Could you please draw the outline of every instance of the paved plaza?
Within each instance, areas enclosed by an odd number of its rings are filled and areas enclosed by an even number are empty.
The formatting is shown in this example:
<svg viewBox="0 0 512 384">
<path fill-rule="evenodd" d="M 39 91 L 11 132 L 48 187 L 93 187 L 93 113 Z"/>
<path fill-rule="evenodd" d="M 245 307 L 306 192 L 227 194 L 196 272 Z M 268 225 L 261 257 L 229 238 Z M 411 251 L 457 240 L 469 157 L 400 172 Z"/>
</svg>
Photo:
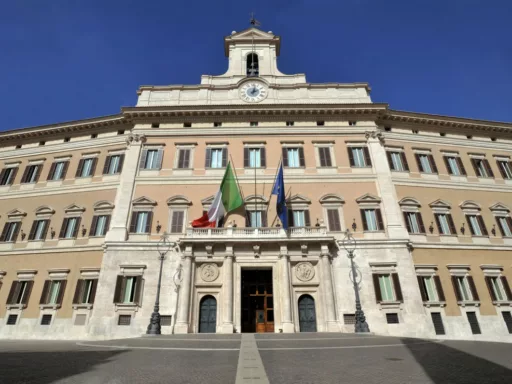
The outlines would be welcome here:
<svg viewBox="0 0 512 384">
<path fill-rule="evenodd" d="M 512 383 L 512 344 L 454 341 L 438 341 L 385 337 L 369 335 L 311 333 L 307 334 L 181 335 L 103 341 L 62 342 L 56 341 L 0 341 L 0 383 L 86 383 L 95 384 L 150 383 L 254 383 L 308 384 L 313 383 L 454 383 Z"/>
</svg>

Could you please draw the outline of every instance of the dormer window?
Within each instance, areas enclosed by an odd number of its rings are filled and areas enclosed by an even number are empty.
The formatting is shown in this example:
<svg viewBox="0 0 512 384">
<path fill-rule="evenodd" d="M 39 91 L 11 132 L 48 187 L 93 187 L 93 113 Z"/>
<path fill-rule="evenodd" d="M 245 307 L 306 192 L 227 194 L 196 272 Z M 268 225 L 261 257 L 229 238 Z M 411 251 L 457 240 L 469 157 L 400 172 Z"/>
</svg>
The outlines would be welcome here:
<svg viewBox="0 0 512 384">
<path fill-rule="evenodd" d="M 259 64 L 258 55 L 253 52 L 247 55 L 247 76 L 258 76 L 259 74 Z"/>
</svg>

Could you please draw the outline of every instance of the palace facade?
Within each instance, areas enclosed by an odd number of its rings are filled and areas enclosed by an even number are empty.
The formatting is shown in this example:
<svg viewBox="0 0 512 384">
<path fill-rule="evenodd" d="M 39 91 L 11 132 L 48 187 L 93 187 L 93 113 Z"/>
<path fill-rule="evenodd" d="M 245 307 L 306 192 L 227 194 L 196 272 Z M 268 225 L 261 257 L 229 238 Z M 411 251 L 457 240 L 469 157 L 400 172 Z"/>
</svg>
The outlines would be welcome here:
<svg viewBox="0 0 512 384">
<path fill-rule="evenodd" d="M 219 76 L 202 75 L 199 85 L 141 86 L 136 107 L 124 107 L 117 115 L 0 132 L 0 338 L 60 338 L 67 339 L 135 337 L 145 333 L 155 302 L 160 264 L 158 242 L 165 231 L 172 243 L 163 261 L 160 307 L 162 333 L 232 332 L 354 332 L 355 302 L 350 263 L 342 241 L 348 228 L 357 242 L 354 254 L 362 306 L 371 331 L 376 334 L 451 339 L 512 340 L 512 217 L 512 124 L 392 110 L 387 104 L 371 102 L 369 84 L 307 83 L 304 74 L 286 75 L 277 69 L 281 40 L 273 33 L 251 28 L 224 38 L 224 50 L 229 63 L 227 72 Z M 219 228 L 192 228 L 189 223 L 208 210 L 229 161 L 235 169 L 245 202 L 245 210 L 230 213 Z M 283 161 L 290 229 L 284 230 L 276 216 L 275 196 L 270 195 L 279 161 Z"/>
</svg>

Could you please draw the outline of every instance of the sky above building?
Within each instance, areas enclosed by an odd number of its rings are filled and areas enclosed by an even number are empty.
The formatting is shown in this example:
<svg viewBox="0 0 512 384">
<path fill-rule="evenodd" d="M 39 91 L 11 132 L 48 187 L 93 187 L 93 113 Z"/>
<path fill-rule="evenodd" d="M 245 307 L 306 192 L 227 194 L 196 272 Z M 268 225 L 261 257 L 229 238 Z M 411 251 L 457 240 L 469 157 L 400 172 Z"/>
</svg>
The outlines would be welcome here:
<svg viewBox="0 0 512 384">
<path fill-rule="evenodd" d="M 285 74 L 304 73 L 309 83 L 336 82 L 368 82 L 372 88 L 372 101 L 388 103 L 393 109 L 489 120 L 512 122 L 512 22 L 512 2 L 508 0 L 391 0 L 308 0 L 298 1 L 266 0 L 257 2 L 239 1 L 163 1 L 102 0 L 72 1 L 68 0 L 3 2 L 0 14 L 0 79 L 4 90 L 0 95 L 0 131 L 119 113 L 121 106 L 135 106 L 139 85 L 199 84 L 201 74 L 223 74 L 228 67 L 223 48 L 223 36 L 248 28 L 251 10 L 261 23 L 261 29 L 281 36 L 282 44 L 278 67 Z"/>
</svg>

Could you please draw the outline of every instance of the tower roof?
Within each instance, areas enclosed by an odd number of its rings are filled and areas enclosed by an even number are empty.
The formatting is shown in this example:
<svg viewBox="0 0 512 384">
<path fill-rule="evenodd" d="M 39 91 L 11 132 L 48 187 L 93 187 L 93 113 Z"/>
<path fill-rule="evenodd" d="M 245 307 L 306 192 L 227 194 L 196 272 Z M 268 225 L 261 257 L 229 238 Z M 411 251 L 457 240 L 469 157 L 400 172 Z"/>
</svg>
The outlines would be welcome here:
<svg viewBox="0 0 512 384">
<path fill-rule="evenodd" d="M 262 31 L 255 27 L 251 27 L 240 32 L 233 31 L 230 35 L 225 37 L 224 41 L 225 53 L 226 56 L 229 57 L 229 46 L 239 43 L 244 44 L 252 44 L 253 42 L 256 44 L 262 43 L 271 44 L 276 46 L 276 55 L 279 56 L 280 52 L 280 46 L 281 40 L 280 36 L 274 35 L 271 31 L 267 32 Z"/>
</svg>

